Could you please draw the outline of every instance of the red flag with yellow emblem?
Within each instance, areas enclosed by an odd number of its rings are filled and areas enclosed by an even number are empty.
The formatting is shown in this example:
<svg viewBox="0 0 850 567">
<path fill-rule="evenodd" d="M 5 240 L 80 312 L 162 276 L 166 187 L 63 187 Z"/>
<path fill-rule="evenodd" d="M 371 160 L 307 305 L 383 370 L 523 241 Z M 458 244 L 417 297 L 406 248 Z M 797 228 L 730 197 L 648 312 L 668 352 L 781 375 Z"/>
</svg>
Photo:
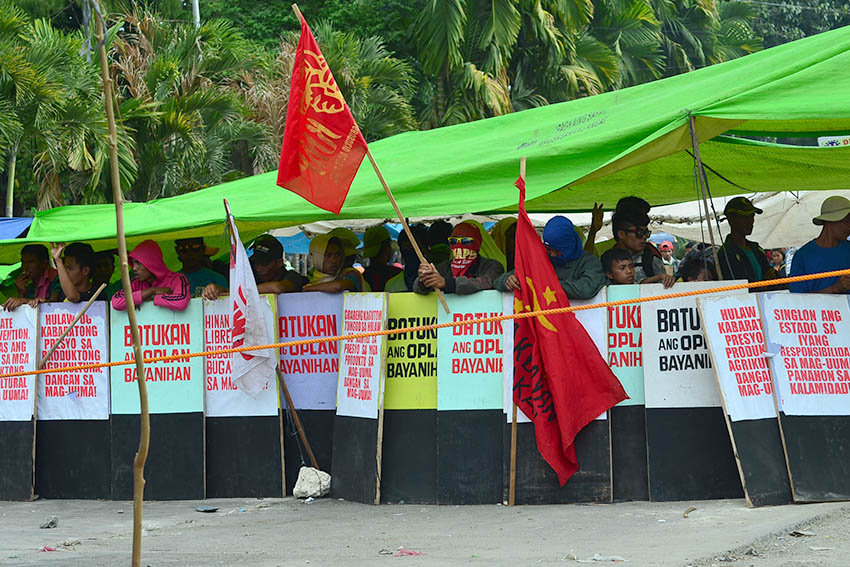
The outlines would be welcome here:
<svg viewBox="0 0 850 567">
<path fill-rule="evenodd" d="M 562 486 L 578 469 L 574 440 L 579 431 L 604 412 L 628 396 L 604 360 L 590 337 L 573 313 L 543 315 L 515 320 L 513 401 L 534 424 L 537 446 L 544 459 L 555 470 Z M 548 255 L 525 210 L 525 180 L 521 177 L 515 182 L 520 191 L 519 212 L 516 234 L 515 274 L 521 284 L 521 290 L 515 292 L 515 312 L 569 307 L 569 301 L 556 275 Z"/>
<path fill-rule="evenodd" d="M 295 56 L 285 128 L 277 179 L 278 185 L 296 193 L 320 208 L 339 214 L 354 178 L 367 150 L 367 145 L 303 16 L 301 22 L 301 34 Z"/>
</svg>

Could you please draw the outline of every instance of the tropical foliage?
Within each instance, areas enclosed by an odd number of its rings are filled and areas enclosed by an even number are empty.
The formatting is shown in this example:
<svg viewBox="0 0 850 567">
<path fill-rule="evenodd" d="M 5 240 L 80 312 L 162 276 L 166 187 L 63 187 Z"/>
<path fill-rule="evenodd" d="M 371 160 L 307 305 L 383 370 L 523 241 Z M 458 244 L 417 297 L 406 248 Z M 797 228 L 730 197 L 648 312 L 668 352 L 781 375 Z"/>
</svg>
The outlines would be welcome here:
<svg viewBox="0 0 850 567">
<path fill-rule="evenodd" d="M 734 58 L 761 48 L 751 23 L 760 15 L 749 4 L 720 0 L 301 0 L 300 7 L 309 18 L 329 65 L 368 141 L 409 130 L 455 124 L 618 89 Z M 176 0 L 105 0 L 110 33 L 107 42 L 110 73 L 115 86 L 122 188 L 128 200 L 145 200 L 177 194 L 275 168 L 283 132 L 298 25 L 289 11 L 261 0 L 206 0 L 201 2 L 202 26 L 193 26 L 189 4 Z M 87 0 L 0 0 L 0 176 L 13 181 L 18 213 L 59 204 L 108 201 L 106 128 L 97 56 L 90 48 L 92 20 Z"/>
</svg>

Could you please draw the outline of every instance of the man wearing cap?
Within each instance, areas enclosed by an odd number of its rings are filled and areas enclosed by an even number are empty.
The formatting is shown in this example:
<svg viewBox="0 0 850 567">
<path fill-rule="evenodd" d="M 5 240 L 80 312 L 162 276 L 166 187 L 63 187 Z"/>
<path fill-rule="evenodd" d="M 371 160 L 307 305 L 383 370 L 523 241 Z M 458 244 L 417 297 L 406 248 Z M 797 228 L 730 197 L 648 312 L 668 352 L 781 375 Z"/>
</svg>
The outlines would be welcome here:
<svg viewBox="0 0 850 567">
<path fill-rule="evenodd" d="M 794 255 L 791 271 L 791 277 L 850 268 L 850 243 L 847 239 L 850 234 L 850 200 L 840 196 L 831 196 L 824 201 L 821 208 L 821 214 L 813 219 L 814 224 L 822 227 L 820 235 L 800 248 Z M 846 294 L 850 293 L 850 276 L 824 278 L 792 283 L 789 290 L 798 293 L 817 293 Z"/>
<path fill-rule="evenodd" d="M 665 269 L 669 274 L 674 275 L 678 268 L 679 261 L 673 257 L 674 249 L 672 242 L 668 241 L 664 241 L 659 246 L 659 250 Z"/>
<path fill-rule="evenodd" d="M 283 247 L 279 240 L 273 236 L 266 234 L 257 238 L 251 248 L 254 252 L 249 259 L 255 276 L 259 293 L 276 293 L 301 292 L 304 284 L 304 278 L 298 273 L 293 270 L 286 270 L 283 257 L 284 251 Z"/>
<path fill-rule="evenodd" d="M 175 250 L 182 265 L 180 272 L 185 275 L 189 283 L 189 289 L 192 297 L 204 297 L 208 299 L 216 299 L 222 293 L 226 292 L 229 285 L 227 279 L 220 274 L 202 265 L 206 259 L 206 247 L 203 238 L 191 238 L 179 239 L 175 241 Z"/>
<path fill-rule="evenodd" d="M 763 212 L 760 208 L 755 207 L 751 201 L 744 197 L 735 197 L 728 202 L 724 209 L 725 220 L 729 223 L 730 233 L 718 251 L 719 268 L 724 279 L 745 279 L 751 282 L 761 281 L 776 278 L 776 272 L 769 265 L 765 252 L 756 242 L 747 240 L 747 236 L 752 234 L 754 223 L 754 216 Z"/>
<path fill-rule="evenodd" d="M 369 228 L 364 234 L 364 245 L 362 251 L 362 256 L 369 259 L 369 266 L 365 269 L 363 276 L 373 292 L 380 292 L 385 290 L 386 283 L 403 270 L 395 266 L 388 265 L 392 255 L 391 236 L 387 228 L 382 225 L 378 225 Z"/>
</svg>

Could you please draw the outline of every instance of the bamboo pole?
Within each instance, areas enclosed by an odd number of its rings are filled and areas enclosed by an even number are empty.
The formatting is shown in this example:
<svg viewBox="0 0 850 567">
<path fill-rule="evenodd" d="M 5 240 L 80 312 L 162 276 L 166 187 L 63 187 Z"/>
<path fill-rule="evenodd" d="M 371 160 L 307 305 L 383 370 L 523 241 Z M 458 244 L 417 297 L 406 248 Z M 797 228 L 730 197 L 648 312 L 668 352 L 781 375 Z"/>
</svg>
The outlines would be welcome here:
<svg viewBox="0 0 850 567">
<path fill-rule="evenodd" d="M 395 211 L 398 218 L 414 249 L 421 264 L 430 265 L 432 269 L 436 270 L 436 268 L 426 260 L 415 238 L 408 225 L 406 218 L 402 213 L 388 185 L 371 152 L 367 146 L 366 154 L 387 196 Z M 439 300 L 446 313 L 450 313 L 450 310 L 442 292 L 440 289 L 435 289 Z M 292 8 L 300 23 L 304 18 L 297 5 L 292 3 Z"/>
<path fill-rule="evenodd" d="M 713 256 L 714 258 L 717 276 L 719 280 L 723 279 L 719 258 L 709 215 L 708 198 L 708 183 L 699 150 L 699 141 L 697 135 L 694 116 L 690 114 L 689 119 L 689 126 L 694 154 L 697 163 L 699 184 L 701 189 L 703 202 Z"/>
<path fill-rule="evenodd" d="M 518 409 L 516 404 L 513 400 L 513 392 L 511 397 L 512 403 L 512 414 L 511 437 L 510 460 L 509 487 L 509 506 L 515 506 L 516 479 L 517 438 L 517 431 Z M 525 180 L 526 172 L 526 157 L 522 156 L 520 164 L 520 178 Z"/>
<path fill-rule="evenodd" d="M 96 291 L 67 327 L 57 339 L 38 364 L 38 369 L 44 368 L 43 366 L 73 328 L 86 312 L 94 301 L 96 301 L 101 292 L 106 288 L 107 284 L 103 283 Z"/>
<path fill-rule="evenodd" d="M 141 344 L 129 274 L 128 258 L 123 219 L 123 194 L 121 190 L 117 148 L 117 138 L 115 118 L 112 103 L 112 88 L 104 39 L 104 25 L 102 13 L 96 0 L 91 0 L 95 16 L 100 63 L 109 133 L 110 173 L 116 216 L 116 228 L 122 285 L 125 296 L 128 318 L 131 330 L 140 402 L 140 437 L 138 450 L 135 456 L 133 466 L 133 520 L 132 567 L 140 567 L 141 561 L 143 498 L 144 490 L 144 468 L 149 449 L 150 437 L 150 424 L 147 393 Z"/>
</svg>

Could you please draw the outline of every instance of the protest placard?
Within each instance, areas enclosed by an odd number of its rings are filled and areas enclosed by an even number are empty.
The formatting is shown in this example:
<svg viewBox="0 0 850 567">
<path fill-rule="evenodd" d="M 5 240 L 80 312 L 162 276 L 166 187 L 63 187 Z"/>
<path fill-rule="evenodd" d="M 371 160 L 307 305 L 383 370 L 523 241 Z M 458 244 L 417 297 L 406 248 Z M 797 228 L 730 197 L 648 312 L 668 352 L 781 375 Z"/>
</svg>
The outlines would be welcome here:
<svg viewBox="0 0 850 567">
<path fill-rule="evenodd" d="M 387 335 L 388 347 L 385 408 L 389 410 L 424 409 L 437 409 L 437 330 Z M 388 295 L 388 306 L 387 329 L 423 326 L 437 323 L 437 305 L 436 296 L 411 293 L 394 293 Z"/>
</svg>

